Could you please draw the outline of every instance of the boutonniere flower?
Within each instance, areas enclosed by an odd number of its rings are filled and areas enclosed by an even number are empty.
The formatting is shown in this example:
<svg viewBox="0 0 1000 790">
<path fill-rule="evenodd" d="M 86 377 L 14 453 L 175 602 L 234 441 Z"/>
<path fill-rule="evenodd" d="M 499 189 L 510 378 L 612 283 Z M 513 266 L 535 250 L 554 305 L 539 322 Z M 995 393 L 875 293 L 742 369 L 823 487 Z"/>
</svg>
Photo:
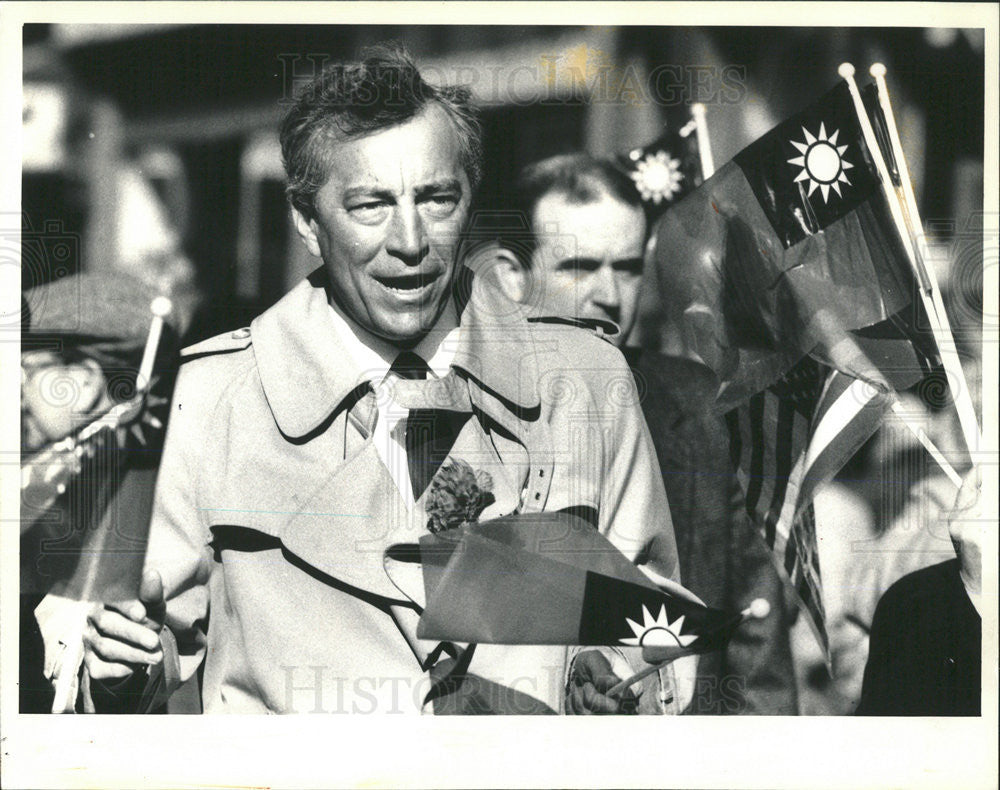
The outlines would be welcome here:
<svg viewBox="0 0 1000 790">
<path fill-rule="evenodd" d="M 483 511 L 495 501 L 492 476 L 485 471 L 473 469 L 470 464 L 460 459 L 449 459 L 438 471 L 430 484 L 425 509 L 428 516 L 427 529 L 433 533 L 462 526 L 464 524 L 476 522 Z"/>
</svg>

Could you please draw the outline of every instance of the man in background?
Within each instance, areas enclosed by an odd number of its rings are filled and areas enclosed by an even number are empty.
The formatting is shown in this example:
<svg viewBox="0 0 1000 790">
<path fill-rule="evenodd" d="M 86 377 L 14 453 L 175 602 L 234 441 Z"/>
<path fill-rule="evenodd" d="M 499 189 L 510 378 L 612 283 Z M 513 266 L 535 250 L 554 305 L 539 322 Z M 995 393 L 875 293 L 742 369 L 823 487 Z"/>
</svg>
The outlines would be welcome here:
<svg viewBox="0 0 1000 790">
<path fill-rule="evenodd" d="M 740 612 L 756 598 L 766 598 L 772 610 L 767 618 L 742 624 L 725 652 L 701 656 L 694 699 L 687 712 L 697 714 L 797 714 L 797 700 L 783 587 L 764 544 L 745 515 L 740 490 L 729 460 L 728 435 L 720 418 L 712 412 L 716 386 L 712 372 L 695 361 L 626 345 L 637 318 L 647 229 L 642 204 L 632 181 L 610 163 L 581 154 L 560 155 L 530 165 L 520 172 L 513 189 L 514 209 L 530 229 L 529 239 L 503 239 L 497 255 L 497 276 L 506 291 L 538 313 L 580 319 L 608 334 L 610 340 L 622 350 L 636 380 L 643 413 L 651 432 L 671 510 L 685 586 L 711 606 Z"/>
<path fill-rule="evenodd" d="M 50 683 L 58 671 L 76 620 L 82 620 L 87 604 L 76 601 L 81 580 L 91 574 L 94 562 L 141 563 L 141 554 L 95 556 L 92 548 L 99 535 L 111 529 L 128 545 L 141 547 L 144 543 L 163 432 L 163 425 L 183 314 L 171 314 L 165 324 L 149 393 L 141 410 L 120 424 L 119 430 L 92 434 L 88 440 L 78 440 L 79 432 L 95 420 L 106 419 L 110 409 L 134 396 L 137 373 L 151 321 L 150 302 L 162 293 L 125 271 L 76 274 L 26 289 L 23 295 L 21 354 L 21 435 L 22 473 L 20 567 L 21 622 L 20 712 L 50 712 L 53 695 Z"/>
</svg>

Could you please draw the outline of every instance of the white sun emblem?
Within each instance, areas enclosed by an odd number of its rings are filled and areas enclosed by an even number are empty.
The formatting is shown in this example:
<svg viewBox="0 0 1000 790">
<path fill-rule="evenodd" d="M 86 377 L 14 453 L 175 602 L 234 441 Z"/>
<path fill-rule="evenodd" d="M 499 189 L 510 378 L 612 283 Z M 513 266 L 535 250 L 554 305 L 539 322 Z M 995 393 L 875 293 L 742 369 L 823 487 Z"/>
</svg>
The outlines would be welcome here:
<svg viewBox="0 0 1000 790">
<path fill-rule="evenodd" d="M 672 158 L 664 151 L 660 150 L 653 154 L 648 154 L 642 159 L 636 162 L 636 169 L 630 174 L 643 200 L 649 200 L 658 205 L 663 199 L 670 199 L 673 195 L 681 190 L 681 182 L 684 176 L 680 169 L 680 159 Z"/>
<path fill-rule="evenodd" d="M 818 136 L 813 136 L 806 128 L 802 126 L 805 142 L 788 141 L 803 155 L 787 160 L 788 163 L 803 168 L 794 180 L 796 182 L 809 181 L 807 197 L 812 195 L 818 187 L 821 192 L 825 204 L 831 188 L 841 197 L 840 183 L 851 184 L 844 171 L 854 166 L 842 157 L 849 145 L 836 146 L 839 130 L 828 137 L 823 123 L 821 123 Z"/>
<path fill-rule="evenodd" d="M 655 620 L 649 610 L 643 605 L 643 621 L 642 625 L 628 618 L 626 620 L 635 636 L 631 638 L 620 639 L 621 643 L 626 645 L 664 647 L 686 647 L 697 639 L 697 634 L 681 634 L 685 616 L 681 616 L 673 623 L 669 622 L 665 606 L 661 605 L 658 617 Z"/>
</svg>

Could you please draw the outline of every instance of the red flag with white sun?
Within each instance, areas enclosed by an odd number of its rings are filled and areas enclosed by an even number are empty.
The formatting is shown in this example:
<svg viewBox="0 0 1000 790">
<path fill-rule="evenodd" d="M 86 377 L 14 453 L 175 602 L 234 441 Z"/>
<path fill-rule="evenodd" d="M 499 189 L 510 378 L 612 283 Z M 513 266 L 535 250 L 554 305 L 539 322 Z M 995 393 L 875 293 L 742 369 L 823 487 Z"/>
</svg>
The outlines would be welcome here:
<svg viewBox="0 0 1000 790">
<path fill-rule="evenodd" d="M 869 148 L 849 86 L 844 82 L 757 140 L 664 215 L 657 227 L 652 265 L 666 314 L 680 318 L 670 329 L 715 372 L 721 384 L 716 409 L 730 413 L 734 452 L 749 511 L 782 570 L 796 590 L 825 648 L 826 642 L 818 560 L 809 493 L 786 495 L 799 487 L 812 444 L 825 452 L 824 474 L 811 480 L 811 487 L 830 477 L 877 425 L 881 409 L 861 410 L 875 392 L 908 388 L 934 369 L 938 356 L 907 255 L 882 185 L 873 148 Z M 795 406 L 793 395 L 818 406 L 824 399 L 809 396 L 795 372 L 805 365 L 824 372 L 816 381 L 828 381 L 826 370 L 875 385 L 862 397 L 847 395 L 838 434 L 821 433 L 822 413 Z M 861 90 L 862 104 L 894 185 L 900 183 L 874 85 Z"/>
<path fill-rule="evenodd" d="M 421 564 L 422 590 L 408 590 L 409 597 L 424 602 L 416 636 L 422 639 L 499 644 L 521 644 L 641 646 L 666 659 L 723 648 L 744 617 L 744 613 L 731 613 L 709 608 L 681 585 L 665 580 L 655 583 L 589 524 L 572 514 L 557 512 L 514 515 L 422 536 L 418 544 L 400 544 L 386 551 L 386 571 L 405 592 L 403 565 Z"/>
<path fill-rule="evenodd" d="M 724 385 L 724 405 L 731 406 L 771 385 L 805 355 L 861 379 L 882 382 L 874 368 L 920 369 L 919 355 L 912 353 L 911 343 L 934 349 L 932 338 L 919 338 L 919 299 L 905 250 L 893 223 L 872 154 L 867 145 L 846 83 L 841 83 L 817 101 L 755 141 L 667 213 L 656 228 L 656 251 L 653 262 L 666 312 L 684 318 L 670 330 L 684 334 L 683 342 L 714 370 Z M 878 138 L 884 123 L 872 85 L 861 92 Z M 896 170 L 887 147 L 880 144 L 894 179 Z"/>
</svg>

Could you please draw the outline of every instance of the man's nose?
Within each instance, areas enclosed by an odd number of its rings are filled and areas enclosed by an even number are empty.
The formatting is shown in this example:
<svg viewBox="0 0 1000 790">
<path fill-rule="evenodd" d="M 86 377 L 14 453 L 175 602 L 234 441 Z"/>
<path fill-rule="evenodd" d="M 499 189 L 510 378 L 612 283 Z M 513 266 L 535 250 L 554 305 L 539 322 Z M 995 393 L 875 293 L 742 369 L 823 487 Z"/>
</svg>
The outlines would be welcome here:
<svg viewBox="0 0 1000 790">
<path fill-rule="evenodd" d="M 616 308 L 620 306 L 620 291 L 617 279 L 613 270 L 608 266 L 602 266 L 594 275 L 594 284 L 592 294 L 592 300 L 601 306 Z"/>
<path fill-rule="evenodd" d="M 427 252 L 427 241 L 423 220 L 415 205 L 397 205 L 394 211 L 387 237 L 386 248 L 389 253 L 403 260 L 410 265 L 419 264 Z"/>
</svg>

